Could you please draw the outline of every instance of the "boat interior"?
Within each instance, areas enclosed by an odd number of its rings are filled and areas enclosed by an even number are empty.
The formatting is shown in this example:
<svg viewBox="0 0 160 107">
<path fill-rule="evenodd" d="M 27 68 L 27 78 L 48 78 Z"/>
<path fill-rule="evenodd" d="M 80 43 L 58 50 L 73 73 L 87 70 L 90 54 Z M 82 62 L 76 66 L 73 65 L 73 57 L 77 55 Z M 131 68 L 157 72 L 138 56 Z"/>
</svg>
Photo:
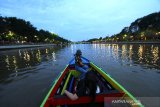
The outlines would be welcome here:
<svg viewBox="0 0 160 107">
<path fill-rule="evenodd" d="M 52 97 L 52 104 L 54 105 L 69 106 L 89 106 L 91 103 L 92 107 L 93 102 L 92 102 L 90 97 L 89 96 L 85 96 L 81 97 L 77 100 L 76 101 L 72 101 L 64 94 L 64 90 L 67 90 L 72 93 L 75 93 L 76 90 L 75 89 L 77 82 L 77 80 L 80 74 L 80 72 L 76 71 L 74 65 L 75 64 L 70 64 L 65 70 L 61 77 L 57 83 L 57 88 L 55 88 L 55 92 Z M 93 72 L 94 76 L 94 77 L 97 81 L 98 86 L 97 87 L 97 92 L 96 97 L 94 102 L 94 106 L 97 105 L 96 107 L 102 106 L 104 107 L 105 97 L 111 97 L 109 98 L 119 97 L 119 98 L 123 96 L 125 94 L 121 92 L 120 92 L 111 85 L 107 80 L 90 65 L 90 63 L 84 63 L 87 64 L 90 68 L 91 70 L 87 72 Z M 113 99 L 109 99 L 110 101 Z"/>
<path fill-rule="evenodd" d="M 115 103 L 112 101 L 125 100 L 129 100 L 133 102 L 134 103 L 136 103 L 137 100 L 127 91 L 119 84 L 112 78 L 111 79 L 110 75 L 105 72 L 98 67 L 87 59 L 83 57 L 82 56 L 82 60 L 83 64 L 88 65 L 90 69 L 91 70 L 87 72 L 92 72 L 92 73 L 94 77 L 92 78 L 95 78 L 98 85 L 97 86 L 96 96 L 93 102 L 92 98 L 89 96 L 82 96 L 78 98 L 79 99 L 73 101 L 67 97 L 64 93 L 65 90 L 67 90 L 72 93 L 74 93 L 76 92 L 76 88 L 75 88 L 77 84 L 79 76 L 80 76 L 80 72 L 75 70 L 75 62 L 74 58 L 71 60 L 64 70 L 60 73 L 59 77 L 55 80 L 54 84 L 51 88 L 44 101 L 45 101 L 45 103 L 41 105 L 44 105 L 44 107 L 79 107 L 120 107 L 126 107 L 135 106 L 129 103 L 121 103 L 119 106 L 119 103 Z"/>
</svg>

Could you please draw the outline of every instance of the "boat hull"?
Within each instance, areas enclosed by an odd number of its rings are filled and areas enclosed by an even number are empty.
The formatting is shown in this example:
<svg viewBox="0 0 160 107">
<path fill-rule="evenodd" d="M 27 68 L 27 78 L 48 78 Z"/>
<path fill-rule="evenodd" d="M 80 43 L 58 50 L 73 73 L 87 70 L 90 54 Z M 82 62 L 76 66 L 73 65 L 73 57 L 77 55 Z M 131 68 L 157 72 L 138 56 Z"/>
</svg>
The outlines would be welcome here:
<svg viewBox="0 0 160 107">
<path fill-rule="evenodd" d="M 74 105 L 75 106 L 83 104 L 87 104 L 91 103 L 92 99 L 88 96 L 82 96 L 81 98 L 80 96 L 78 100 L 72 101 L 65 95 L 64 94 L 64 90 L 67 90 L 73 93 L 75 92 L 75 88 L 77 80 L 77 78 L 80 74 L 80 72 L 76 71 L 74 66 L 75 64 L 75 63 L 74 59 L 70 61 L 69 65 L 66 66 L 66 67 L 61 73 L 57 79 L 58 80 L 55 80 L 54 84 L 51 88 L 47 95 L 43 101 L 41 105 L 41 107 L 62 106 L 67 105 L 69 105 L 67 106 Z M 143 105 L 139 102 L 137 101 L 135 97 L 134 97 L 125 89 L 109 75 L 101 69 L 87 59 L 83 57 L 82 59 L 83 59 L 82 61 L 91 68 L 91 71 L 88 71 L 94 73 L 98 82 L 101 92 L 96 94 L 96 97 L 94 103 L 98 104 L 98 106 L 103 106 L 108 105 L 106 106 L 116 105 L 111 103 L 116 100 L 123 100 L 132 101 L 132 103 L 126 103 L 125 106 L 127 105 L 135 107 L 142 107 Z"/>
</svg>

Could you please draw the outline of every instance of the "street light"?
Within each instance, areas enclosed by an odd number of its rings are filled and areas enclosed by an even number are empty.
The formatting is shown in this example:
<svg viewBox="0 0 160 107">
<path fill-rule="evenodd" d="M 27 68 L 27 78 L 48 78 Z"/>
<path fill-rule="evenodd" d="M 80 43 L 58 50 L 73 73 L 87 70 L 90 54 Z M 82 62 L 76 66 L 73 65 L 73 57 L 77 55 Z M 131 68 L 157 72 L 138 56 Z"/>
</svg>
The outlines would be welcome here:
<svg viewBox="0 0 160 107">
<path fill-rule="evenodd" d="M 123 38 L 124 40 L 127 36 L 125 33 L 123 36 Z"/>
</svg>

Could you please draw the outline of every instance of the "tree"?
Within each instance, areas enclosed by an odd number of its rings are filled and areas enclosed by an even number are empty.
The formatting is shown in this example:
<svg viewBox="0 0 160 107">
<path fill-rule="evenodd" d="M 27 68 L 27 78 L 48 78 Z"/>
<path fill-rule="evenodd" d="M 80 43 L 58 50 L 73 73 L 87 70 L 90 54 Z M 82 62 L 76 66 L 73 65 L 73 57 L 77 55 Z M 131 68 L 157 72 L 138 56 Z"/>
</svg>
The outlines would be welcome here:
<svg viewBox="0 0 160 107">
<path fill-rule="evenodd" d="M 71 42 L 61 37 L 56 34 L 50 32 L 42 29 L 38 31 L 29 21 L 26 21 L 22 19 L 19 19 L 15 17 L 4 17 L 0 16 L 0 40 L 2 41 L 15 40 L 19 41 L 36 42 L 42 42 L 40 43 L 44 42 L 47 43 L 47 42 L 51 43 L 56 42 L 56 43 L 67 42 Z"/>
</svg>

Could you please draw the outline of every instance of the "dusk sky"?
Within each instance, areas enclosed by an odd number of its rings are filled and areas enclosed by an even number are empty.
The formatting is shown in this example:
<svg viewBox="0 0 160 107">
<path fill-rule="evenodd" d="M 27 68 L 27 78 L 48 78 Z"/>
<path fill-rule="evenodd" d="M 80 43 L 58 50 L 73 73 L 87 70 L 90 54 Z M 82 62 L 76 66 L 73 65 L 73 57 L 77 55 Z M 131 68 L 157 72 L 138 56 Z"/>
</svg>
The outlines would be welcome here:
<svg viewBox="0 0 160 107">
<path fill-rule="evenodd" d="M 111 35 L 119 33 L 124 27 L 128 26 L 134 21 L 138 18 L 140 18 L 149 14 L 160 11 L 160 0 L 0 0 L 0 16 L 15 17 L 20 18 L 30 22 L 38 29 L 42 29 L 50 31 L 55 33 L 62 37 L 63 37 L 69 40 L 76 41 L 87 40 L 93 38 L 106 37 L 107 35 L 111 36 Z"/>
</svg>

